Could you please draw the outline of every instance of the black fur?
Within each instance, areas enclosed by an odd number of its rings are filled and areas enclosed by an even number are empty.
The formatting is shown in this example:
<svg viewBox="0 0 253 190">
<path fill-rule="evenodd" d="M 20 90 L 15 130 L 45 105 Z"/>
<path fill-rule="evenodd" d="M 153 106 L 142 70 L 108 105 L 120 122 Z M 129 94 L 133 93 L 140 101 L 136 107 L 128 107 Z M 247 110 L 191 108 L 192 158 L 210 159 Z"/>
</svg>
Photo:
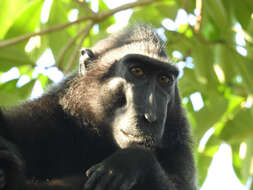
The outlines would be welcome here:
<svg viewBox="0 0 253 190">
<path fill-rule="evenodd" d="M 114 111 L 119 105 L 115 103 L 125 104 L 124 97 L 119 96 L 124 89 L 120 85 L 112 94 L 105 89 L 105 93 L 101 94 L 102 85 L 117 71 L 113 64 L 129 54 L 140 54 L 161 62 L 169 63 L 162 42 L 149 26 L 137 26 L 112 36 L 100 42 L 92 48 L 93 56 L 92 65 L 84 75 L 75 74 L 68 77 L 61 83 L 55 86 L 41 97 L 0 113 L 0 171 L 4 172 L 5 183 L 3 190 L 37 189 L 49 190 L 82 189 L 88 178 L 84 172 L 94 172 L 101 167 L 113 166 L 120 174 L 129 169 L 128 164 L 132 164 L 132 168 L 136 168 L 136 171 L 126 171 L 133 174 L 143 171 L 146 177 L 133 184 L 132 189 L 146 189 L 195 190 L 195 168 L 190 146 L 189 127 L 182 110 L 178 90 L 175 83 L 172 99 L 168 105 L 167 116 L 165 127 L 162 138 L 157 144 L 146 139 L 147 144 L 121 149 L 113 139 L 112 127 L 107 123 L 108 117 L 114 117 Z M 147 168 L 146 163 L 152 163 Z M 0 188 L 1 186 L 1 174 L 0 176 Z M 151 150 L 148 143 L 151 143 Z M 131 180 L 133 175 L 129 175 Z"/>
</svg>

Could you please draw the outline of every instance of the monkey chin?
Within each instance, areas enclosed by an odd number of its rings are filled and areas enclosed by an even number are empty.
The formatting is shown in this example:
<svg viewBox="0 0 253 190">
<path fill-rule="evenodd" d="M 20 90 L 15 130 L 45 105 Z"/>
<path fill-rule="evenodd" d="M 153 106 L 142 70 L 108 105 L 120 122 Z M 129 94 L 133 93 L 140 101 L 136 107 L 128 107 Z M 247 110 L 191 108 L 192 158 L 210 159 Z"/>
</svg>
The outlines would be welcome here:
<svg viewBox="0 0 253 190">
<path fill-rule="evenodd" d="M 147 149 L 154 149 L 155 145 L 155 141 L 150 137 L 149 138 L 141 136 L 133 135 L 126 132 L 122 129 L 118 129 L 120 130 L 114 131 L 114 138 L 115 142 L 118 146 L 118 147 L 122 149 L 132 147 L 139 147 Z"/>
</svg>

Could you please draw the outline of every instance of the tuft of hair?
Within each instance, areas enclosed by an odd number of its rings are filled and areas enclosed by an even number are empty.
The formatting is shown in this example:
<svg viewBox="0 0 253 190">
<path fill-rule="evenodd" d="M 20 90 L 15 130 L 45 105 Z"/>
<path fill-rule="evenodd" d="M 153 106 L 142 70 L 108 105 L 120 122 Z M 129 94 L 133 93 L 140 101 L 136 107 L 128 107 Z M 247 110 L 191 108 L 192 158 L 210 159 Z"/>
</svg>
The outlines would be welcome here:
<svg viewBox="0 0 253 190">
<path fill-rule="evenodd" d="M 82 76 L 75 77 L 70 81 L 69 88 L 63 93 L 60 102 L 64 109 L 71 113 L 71 115 L 77 116 L 86 119 L 88 123 L 97 126 L 100 121 L 103 122 L 105 116 L 104 112 L 101 108 L 101 100 L 95 95 L 101 93 L 100 89 L 107 77 L 113 76 L 115 69 L 114 63 L 118 61 L 128 54 L 138 54 L 150 57 L 170 64 L 164 48 L 164 43 L 157 33 L 154 32 L 152 28 L 146 25 L 136 25 L 111 35 L 105 39 L 100 41 L 91 49 L 95 56 L 95 58 L 92 62 L 92 66 L 88 68 L 89 72 Z"/>
<path fill-rule="evenodd" d="M 119 59 L 123 57 L 128 54 L 140 54 L 144 55 L 163 61 L 168 61 L 168 57 L 164 48 L 165 44 L 163 40 L 159 36 L 151 27 L 143 24 L 139 25 L 135 25 L 125 29 L 117 33 L 111 35 L 107 38 L 98 42 L 92 49 L 94 53 L 98 58 L 107 58 L 110 57 L 110 61 L 113 59 Z M 99 60 L 105 63 L 108 61 L 105 59 Z"/>
</svg>

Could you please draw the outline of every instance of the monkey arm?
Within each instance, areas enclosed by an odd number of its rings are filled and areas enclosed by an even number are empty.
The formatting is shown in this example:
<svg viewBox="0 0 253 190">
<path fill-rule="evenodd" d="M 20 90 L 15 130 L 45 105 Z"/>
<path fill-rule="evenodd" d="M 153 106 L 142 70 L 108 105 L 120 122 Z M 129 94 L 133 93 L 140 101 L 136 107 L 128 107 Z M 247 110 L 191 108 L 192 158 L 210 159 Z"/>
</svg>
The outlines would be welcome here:
<svg viewBox="0 0 253 190">
<path fill-rule="evenodd" d="M 76 176 L 75 174 L 75 176 L 65 177 L 55 179 L 45 182 L 38 182 L 36 183 L 32 181 L 26 181 L 25 190 L 82 190 L 85 179 L 85 176 L 81 175 Z"/>
<path fill-rule="evenodd" d="M 195 190 L 197 189 L 196 182 L 196 176 L 194 162 L 190 147 L 188 145 L 184 145 L 180 144 L 180 145 L 176 146 L 172 149 L 163 148 L 161 149 L 157 149 L 156 152 L 156 156 L 168 179 L 174 184 L 175 184 L 175 189 L 180 189 Z"/>
<path fill-rule="evenodd" d="M 166 160 L 159 161 L 154 153 L 150 150 L 143 148 L 138 148 L 127 148 L 119 150 L 111 156 L 102 162 L 97 164 L 92 167 L 86 172 L 88 179 L 84 187 L 85 190 L 102 189 L 108 189 L 112 190 L 116 189 L 129 190 L 152 189 L 161 190 L 171 190 L 186 189 L 194 189 L 187 185 L 180 186 L 180 183 L 185 179 L 181 179 L 181 175 L 180 171 L 174 173 L 170 173 L 169 165 L 162 165 L 161 163 L 166 162 Z"/>
</svg>

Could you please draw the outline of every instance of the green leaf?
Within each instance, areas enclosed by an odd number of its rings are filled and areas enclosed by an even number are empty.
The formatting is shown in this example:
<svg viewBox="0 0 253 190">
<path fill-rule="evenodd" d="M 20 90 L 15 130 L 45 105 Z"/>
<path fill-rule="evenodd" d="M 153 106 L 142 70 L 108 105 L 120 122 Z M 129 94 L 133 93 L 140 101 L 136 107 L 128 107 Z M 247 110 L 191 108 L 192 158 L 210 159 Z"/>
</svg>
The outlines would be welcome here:
<svg viewBox="0 0 253 190">
<path fill-rule="evenodd" d="M 253 76 L 252 71 L 253 65 L 252 67 L 253 61 L 251 60 L 250 60 L 246 57 L 244 57 L 237 53 L 235 53 L 233 58 L 234 58 L 236 63 L 235 66 L 239 75 L 243 78 L 243 82 L 244 81 L 242 85 L 243 85 L 246 91 L 252 94 L 253 94 Z"/>
<path fill-rule="evenodd" d="M 197 157 L 197 166 L 198 176 L 198 180 L 199 186 L 202 186 L 207 176 L 208 170 L 212 160 L 212 157 L 208 156 L 203 153 L 199 153 Z"/>
<path fill-rule="evenodd" d="M 184 75 L 179 81 L 179 86 L 180 92 L 184 97 L 188 97 L 191 94 L 197 91 L 205 89 L 204 88 L 204 86 L 198 82 L 198 81 L 196 77 L 195 73 L 193 69 L 185 68 L 184 69 Z"/>
<path fill-rule="evenodd" d="M 16 84 L 18 80 L 19 79 L 13 80 L 12 80 L 1 85 L 0 86 L 0 105 L 4 106 L 8 106 L 15 105 L 28 98 L 30 95 L 32 91 L 35 81 L 36 80 L 32 80 L 28 83 L 20 88 L 18 88 L 17 89 Z"/>
<path fill-rule="evenodd" d="M 221 36 L 221 34 L 219 33 L 221 33 L 219 29 L 210 18 L 209 16 L 205 16 L 207 17 L 203 17 L 202 21 L 201 30 L 200 32 L 204 38 L 205 39 L 211 41 L 215 41 L 220 40 Z"/>
<path fill-rule="evenodd" d="M 99 11 L 101 11 L 108 10 L 109 9 L 107 5 L 103 0 L 99 0 Z"/>
<path fill-rule="evenodd" d="M 202 7 L 204 8 L 203 12 L 207 11 L 208 15 L 210 15 L 212 19 L 219 28 L 221 30 L 227 27 L 228 27 L 228 18 L 226 12 L 226 11 L 223 4 L 221 0 L 206 0 L 205 2 L 205 6 Z"/>
<path fill-rule="evenodd" d="M 23 49 L 22 49 L 18 47 L 12 46 L 10 47 L 2 48 L 0 51 L 0 71 L 6 72 L 7 71 L 11 68 L 15 66 L 28 65 L 26 64 L 32 65 L 34 64 L 30 59 L 24 52 Z"/>
<path fill-rule="evenodd" d="M 196 119 L 197 125 L 196 129 L 194 131 L 196 138 L 197 139 L 199 140 L 208 129 L 217 123 L 221 119 L 223 115 L 226 111 L 228 106 L 228 101 L 223 97 L 216 94 L 217 95 L 210 93 L 209 91 L 210 95 L 205 101 L 205 105 L 200 111 L 192 113 Z"/>
<path fill-rule="evenodd" d="M 237 176 L 240 180 L 240 181 L 244 183 L 247 181 L 243 180 L 242 175 L 242 170 L 241 170 L 243 162 L 242 161 L 239 155 L 240 149 L 240 143 L 238 143 L 230 145 L 232 150 L 232 162 L 234 170 Z"/>
<path fill-rule="evenodd" d="M 236 142 L 240 142 L 250 137 L 251 136 L 253 136 L 253 108 L 249 109 L 243 108 L 241 110 L 227 121 L 223 129 L 220 134 L 220 138 L 228 142 L 232 143 Z"/>
<path fill-rule="evenodd" d="M 103 20 L 103 21 L 99 23 L 99 30 L 105 31 L 107 28 L 108 27 L 116 23 L 116 21 L 114 17 L 115 16 L 111 16 L 105 20 Z M 105 2 L 103 0 L 99 0 L 99 10 L 100 12 L 106 10 L 108 10 L 109 9 Z"/>
<path fill-rule="evenodd" d="M 187 24 L 181 24 L 178 28 L 178 32 L 182 34 L 183 33 L 185 33 L 188 28 L 189 25 Z"/>
<path fill-rule="evenodd" d="M 51 27 L 54 26 L 68 22 L 68 10 L 66 10 L 66 9 L 60 1 L 53 1 L 52 5 L 49 19 L 47 23 L 46 24 L 47 27 Z M 63 30 L 55 32 L 49 34 L 48 37 L 49 46 L 51 49 L 56 59 L 59 55 L 59 53 L 62 47 L 66 44 L 67 44 L 68 40 L 71 39 L 71 35 L 69 34 L 67 30 Z"/>
<path fill-rule="evenodd" d="M 175 50 L 176 50 L 180 51 L 183 55 L 187 55 L 189 54 L 189 50 L 192 48 L 192 44 L 194 44 L 193 39 L 187 38 L 183 38 L 182 35 L 177 32 L 171 31 L 169 31 L 165 29 L 165 35 L 167 39 L 167 42 L 165 43 L 169 44 L 166 46 L 166 49 L 170 55 Z"/>
<path fill-rule="evenodd" d="M 31 80 L 31 81 L 20 88 L 19 88 L 18 93 L 20 100 L 23 100 L 21 101 L 28 99 L 30 96 L 33 89 L 34 85 L 36 81 L 37 80 Z"/>
<path fill-rule="evenodd" d="M 166 1 L 157 3 L 154 5 L 153 5 L 156 9 L 160 11 L 161 15 L 165 18 L 169 18 L 173 20 L 175 19 L 179 8 L 180 8 L 176 2 L 175 0 L 168 0 Z"/>
<path fill-rule="evenodd" d="M 235 15 L 237 19 L 240 23 L 242 26 L 242 27 L 246 29 L 247 28 L 250 21 L 251 15 L 253 11 L 253 5 L 251 1 L 251 3 L 246 1 L 231 0 L 233 1 L 229 2 L 233 5 Z"/>
<path fill-rule="evenodd" d="M 221 68 L 225 76 L 225 80 L 227 83 L 231 83 L 233 80 L 236 74 L 235 68 L 230 65 L 232 65 L 238 64 L 234 61 L 236 60 L 232 57 L 234 56 L 232 51 L 226 46 L 222 44 L 217 44 L 215 47 L 215 63 L 219 65 Z"/>
<path fill-rule="evenodd" d="M 198 176 L 198 181 L 200 186 L 202 186 L 206 177 L 207 176 L 209 167 L 213 158 L 213 157 L 218 150 L 221 142 L 215 135 L 212 135 L 209 139 L 205 146 L 205 149 L 200 152 L 198 152 L 196 153 L 197 161 L 197 170 L 199 175 Z"/>
<path fill-rule="evenodd" d="M 44 90 L 45 90 L 47 85 L 49 81 L 49 80 L 48 76 L 41 74 L 40 74 L 38 78 L 38 79 L 40 82 L 43 89 Z"/>
<path fill-rule="evenodd" d="M 27 4 L 27 1 L 29 0 L 1 0 L 0 3 L 0 27 L 0 39 L 4 39 L 3 38 L 8 30 L 9 30 L 9 28 L 17 17 L 22 11 L 23 9 Z"/>
<path fill-rule="evenodd" d="M 188 39 L 189 38 L 193 37 L 193 33 L 192 29 L 188 29 L 185 33 L 185 35 Z"/>
<path fill-rule="evenodd" d="M 142 7 L 139 7 L 135 8 L 133 13 L 129 21 L 129 22 L 133 24 L 139 22 L 140 23 L 144 22 L 152 24 L 152 26 L 157 27 L 161 27 L 161 22 L 164 18 L 165 20 L 165 14 L 168 16 L 166 17 L 175 18 L 177 11 L 177 5 L 174 0 L 168 0 L 170 1 L 165 1 Z M 161 9 L 159 8 L 163 7 L 163 9 Z M 165 11 L 167 8 L 167 12 Z"/>
<path fill-rule="evenodd" d="M 235 115 L 240 109 L 241 102 L 242 103 L 245 99 L 245 98 L 231 94 L 227 95 L 225 95 L 229 103 L 226 111 L 220 120 L 215 125 L 215 133 L 218 137 L 219 136 L 225 125 L 228 119 L 229 119 Z"/>
<path fill-rule="evenodd" d="M 25 9 L 21 14 L 15 21 L 11 27 L 6 35 L 6 39 L 7 38 L 15 37 L 22 34 L 27 34 L 33 32 L 35 32 L 35 29 L 39 27 L 40 21 L 41 10 L 43 3 L 43 1 L 39 0 L 35 0 L 30 3 L 29 3 Z"/>
<path fill-rule="evenodd" d="M 246 155 L 244 159 L 243 159 L 241 171 L 242 173 L 242 181 L 245 182 L 250 178 L 248 177 L 252 177 L 253 175 L 253 170 L 252 172 L 253 167 L 252 163 L 253 153 L 253 137 L 248 138 L 246 141 L 243 142 L 246 143 L 247 148 L 246 153 Z M 252 189 L 252 184 L 251 187 Z"/>
<path fill-rule="evenodd" d="M 216 90 L 217 86 L 217 78 L 213 68 L 214 58 L 214 53 L 212 48 L 200 42 L 195 40 L 192 45 L 194 44 L 194 48 L 192 48 L 192 56 L 194 60 L 195 69 L 194 70 L 196 73 L 197 80 L 202 84 L 207 85 L 207 86 L 209 90 L 212 89 Z"/>
</svg>

